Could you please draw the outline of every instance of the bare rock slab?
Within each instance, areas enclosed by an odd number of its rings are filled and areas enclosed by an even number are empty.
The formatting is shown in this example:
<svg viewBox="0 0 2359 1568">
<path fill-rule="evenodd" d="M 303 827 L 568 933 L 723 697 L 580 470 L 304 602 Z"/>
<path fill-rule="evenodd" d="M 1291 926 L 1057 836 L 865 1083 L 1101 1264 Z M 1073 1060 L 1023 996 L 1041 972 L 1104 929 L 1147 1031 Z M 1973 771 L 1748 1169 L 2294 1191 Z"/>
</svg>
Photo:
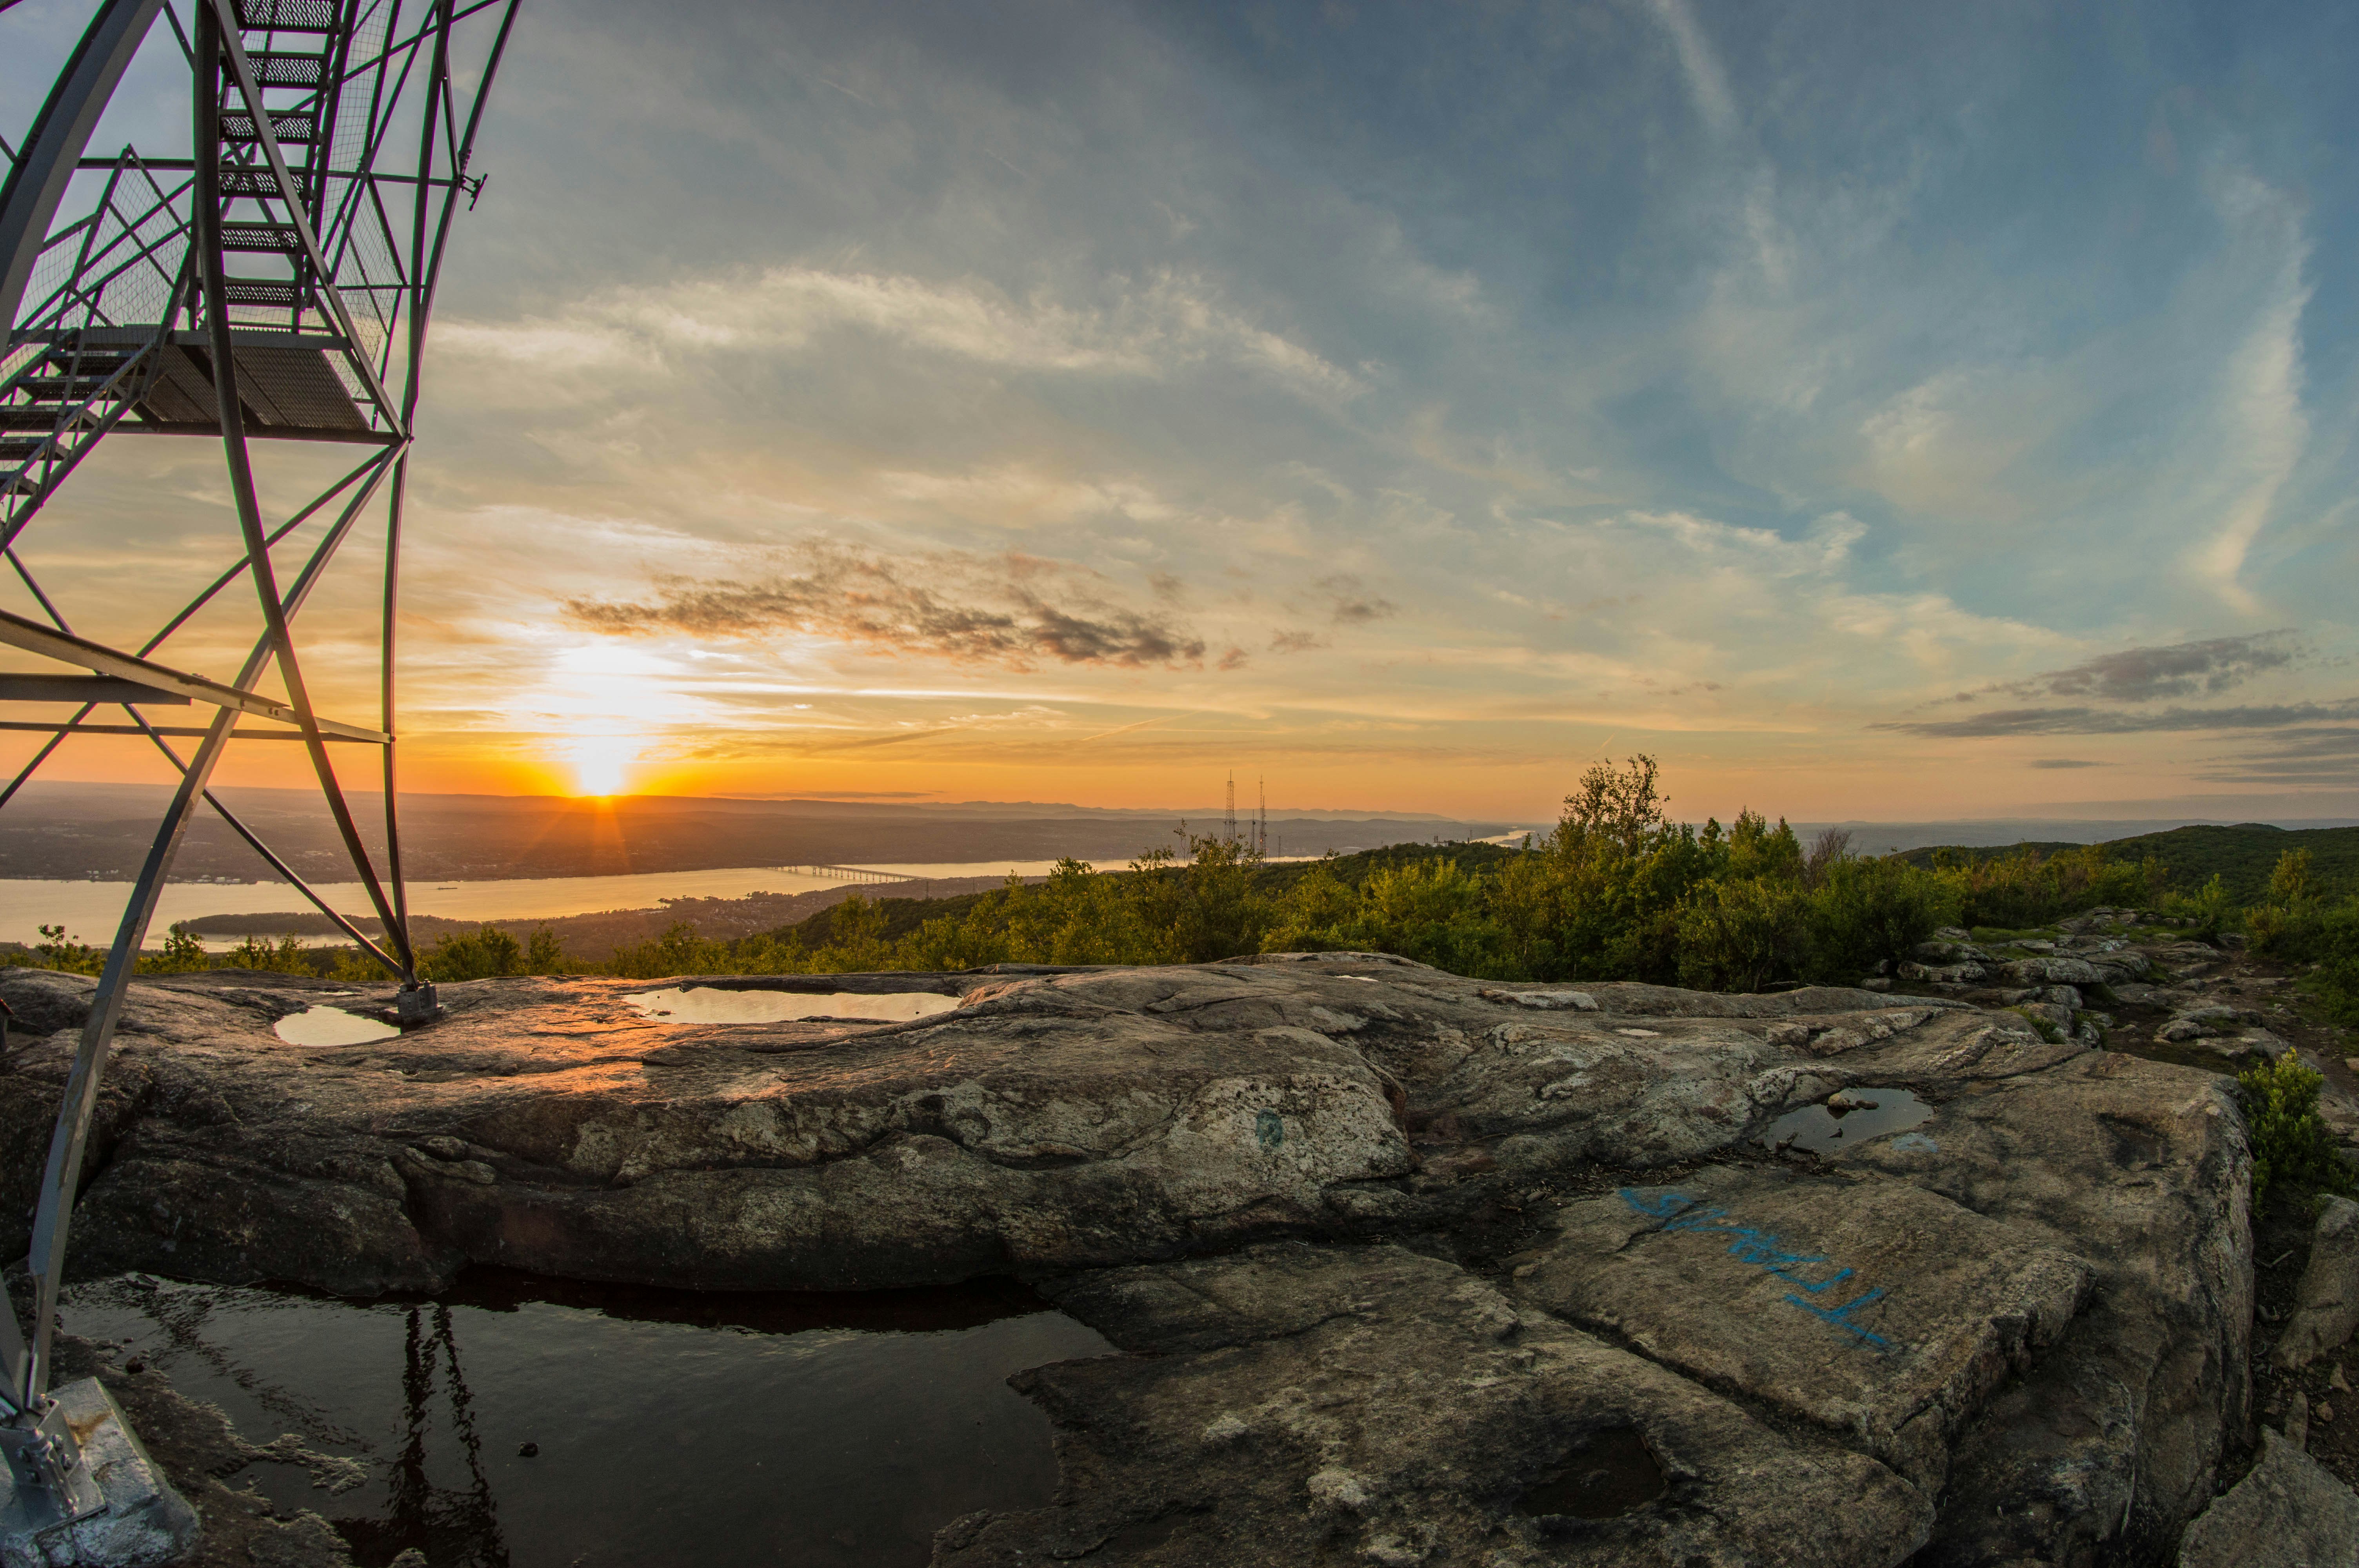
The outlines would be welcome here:
<svg viewBox="0 0 2359 1568">
<path fill-rule="evenodd" d="M 1135 1354 L 1039 1368 L 1016 1380 L 1054 1421 L 1065 1485 L 1057 1505 L 1032 1512 L 958 1520 L 938 1538 L 937 1568 L 997 1568 L 1074 1558 L 1112 1564 L 1557 1564 L 1658 1568 L 1692 1563 L 1897 1564 L 1920 1545 L 1933 1513 L 1928 1495 L 1875 1461 L 1814 1436 L 1782 1432 L 1694 1383 L 1539 1314 L 1521 1313 L 1494 1288 L 1449 1263 L 1387 1246 L 1327 1249 L 1281 1242 L 1224 1258 L 1091 1272 L 1048 1287 L 1060 1305 Z"/>
<path fill-rule="evenodd" d="M 275 975 L 183 977 L 133 986 L 75 1216 L 73 1268 L 235 1282 L 282 1279 L 352 1294 L 437 1290 L 471 1261 L 563 1277 L 726 1288 L 852 1290 L 1011 1273 L 1046 1281 L 1136 1357 L 1038 1370 L 1027 1382 L 1064 1433 L 1066 1500 L 1029 1520 L 970 1520 L 943 1549 L 961 1563 L 1048 1549 L 1149 1562 L 1651 1562 L 1970 1564 L 2156 1563 L 2213 1497 L 2223 1451 L 2245 1427 L 2252 1268 L 2246 1133 L 2226 1079 L 2043 1036 L 2020 1014 L 1835 987 L 1735 997 L 1611 982 L 1550 989 L 1484 984 L 1382 955 L 1326 953 L 1147 969 L 682 980 L 724 989 L 933 991 L 956 1004 L 911 1022 L 703 1022 L 634 1008 L 629 980 L 521 978 L 445 987 L 441 1020 L 360 1046 L 290 1044 L 271 1025 L 315 1004 L 377 1011 L 391 995 Z M 0 968 L 23 1037 L 0 1065 L 0 1246 L 18 1246 L 90 980 Z M 1862 1125 L 1820 1155 L 1762 1141 L 1780 1116 L 1898 1089 L 1930 1114 L 1904 1131 Z M 1769 1249 L 1781 1275 L 1674 1221 L 1701 1203 Z"/>
<path fill-rule="evenodd" d="M 2187 1528 L 2178 1557 L 2179 1568 L 2346 1568 L 2359 1561 L 2359 1497 L 2292 1443 L 2264 1428 L 2262 1459 L 2245 1478 L 2220 1498 Z"/>
<path fill-rule="evenodd" d="M 1944 1476 L 1950 1442 L 2004 1379 L 2057 1340 L 2087 1295 L 2094 1272 L 2082 1260 L 1908 1184 L 1722 1166 L 1671 1187 L 1632 1187 L 1561 1210 L 1555 1239 L 1518 1272 L 1517 1297 L 1706 1383 L 1780 1408 L 1848 1441 L 1936 1491 Z"/>
</svg>

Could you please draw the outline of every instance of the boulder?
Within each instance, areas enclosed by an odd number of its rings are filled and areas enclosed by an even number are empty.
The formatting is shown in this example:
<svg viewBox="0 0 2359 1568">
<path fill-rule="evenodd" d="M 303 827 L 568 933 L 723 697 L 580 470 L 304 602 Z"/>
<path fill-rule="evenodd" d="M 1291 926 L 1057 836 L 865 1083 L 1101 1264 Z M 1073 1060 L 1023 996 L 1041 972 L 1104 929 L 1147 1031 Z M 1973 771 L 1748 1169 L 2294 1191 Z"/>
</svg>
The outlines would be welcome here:
<svg viewBox="0 0 2359 1568">
<path fill-rule="evenodd" d="M 1898 968 L 1903 978 L 1942 985 L 1970 985 L 1984 979 L 1989 972 L 1983 965 L 1970 960 L 1937 965 L 1919 962 L 1904 962 Z"/>
<path fill-rule="evenodd" d="M 2262 1016 L 2256 1011 L 2219 1003 L 2200 1003 L 2179 1011 L 2157 1031 L 2158 1038 L 2173 1042 L 2234 1035 L 2263 1024 Z"/>
<path fill-rule="evenodd" d="M 2264 1430 L 2261 1460 L 2245 1477 L 2210 1506 L 2186 1530 L 2177 1560 L 2180 1568 L 2324 1568 L 2359 1562 L 2359 1497 L 2291 1442 Z"/>
<path fill-rule="evenodd" d="M 2015 1010 L 2027 1017 L 2060 1032 L 2071 1033 L 2074 1024 L 2074 1011 L 2071 1007 L 2051 1001 L 2041 1000 L 2020 1004 Z"/>
<path fill-rule="evenodd" d="M 2083 958 L 2050 955 L 2017 960 L 2005 966 L 2005 972 L 2019 984 L 2033 986 L 2057 985 L 2093 986 L 2105 983 L 2107 977 L 2093 964 Z"/>
<path fill-rule="evenodd" d="M 2316 1222 L 2310 1257 L 2298 1288 L 2296 1305 L 2272 1353 L 2277 1367 L 2298 1368 L 2343 1345 L 2359 1326 L 2359 1204 L 2340 1196 L 2328 1196 Z"/>
</svg>

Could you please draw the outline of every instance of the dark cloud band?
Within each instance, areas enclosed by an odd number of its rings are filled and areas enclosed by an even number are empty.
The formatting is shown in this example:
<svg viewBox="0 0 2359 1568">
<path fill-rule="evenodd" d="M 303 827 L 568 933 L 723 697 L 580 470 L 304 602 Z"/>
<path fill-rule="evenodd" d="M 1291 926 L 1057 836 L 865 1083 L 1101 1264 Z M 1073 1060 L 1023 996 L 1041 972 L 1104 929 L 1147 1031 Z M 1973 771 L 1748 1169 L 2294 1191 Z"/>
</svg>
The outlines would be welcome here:
<svg viewBox="0 0 2359 1568">
<path fill-rule="evenodd" d="M 1199 665 L 1205 643 L 1169 618 L 1109 602 L 1103 579 L 1082 568 L 1016 554 L 992 556 L 950 551 L 894 559 L 822 540 L 795 549 L 791 568 L 752 581 L 723 584 L 660 579 L 653 600 L 568 600 L 564 613 L 576 624 L 607 635 L 684 634 L 706 638 L 756 639 L 783 632 L 873 644 L 900 654 L 1027 667 L 1041 662 L 1126 667 Z"/>
</svg>

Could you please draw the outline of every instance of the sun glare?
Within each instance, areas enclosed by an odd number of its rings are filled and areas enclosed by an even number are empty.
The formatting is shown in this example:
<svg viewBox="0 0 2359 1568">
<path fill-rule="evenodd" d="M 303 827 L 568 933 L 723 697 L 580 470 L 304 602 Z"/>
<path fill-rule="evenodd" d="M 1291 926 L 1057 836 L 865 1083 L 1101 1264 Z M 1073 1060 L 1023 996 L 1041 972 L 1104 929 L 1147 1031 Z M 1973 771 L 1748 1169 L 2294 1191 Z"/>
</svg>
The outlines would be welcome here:
<svg viewBox="0 0 2359 1568">
<path fill-rule="evenodd" d="M 575 794 L 584 796 L 608 796 L 625 792 L 631 767 L 639 761 L 635 745 L 620 738 L 595 737 L 583 739 L 574 749 L 571 762 L 575 778 Z"/>
</svg>

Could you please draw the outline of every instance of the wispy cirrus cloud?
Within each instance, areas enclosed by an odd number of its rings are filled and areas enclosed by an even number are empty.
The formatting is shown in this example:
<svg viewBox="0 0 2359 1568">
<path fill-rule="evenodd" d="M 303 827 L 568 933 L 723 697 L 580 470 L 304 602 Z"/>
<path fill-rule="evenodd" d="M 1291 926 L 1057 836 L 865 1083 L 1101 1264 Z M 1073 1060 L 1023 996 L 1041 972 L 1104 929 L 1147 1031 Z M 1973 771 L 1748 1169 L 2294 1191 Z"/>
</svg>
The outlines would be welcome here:
<svg viewBox="0 0 2359 1568">
<path fill-rule="evenodd" d="M 747 642 L 796 633 L 959 663 L 993 663 L 1024 670 L 1043 662 L 1131 668 L 1200 665 L 1206 642 L 1168 615 L 1122 605 L 1104 579 L 1086 568 L 1012 552 L 995 555 L 951 551 L 889 556 L 817 537 L 788 550 L 780 568 L 749 581 L 658 578 L 654 599 L 630 600 L 569 599 L 563 612 L 577 626 L 611 636 L 677 635 Z"/>
<path fill-rule="evenodd" d="M 864 336 L 897 348 L 1023 372 L 1097 373 L 1156 380 L 1194 364 L 1215 361 L 1256 369 L 1305 391 L 1345 395 L 1360 389 L 1359 377 L 1232 306 L 1204 278 L 1169 268 L 1102 280 L 1093 298 L 1076 302 L 1041 288 L 1017 297 L 981 281 L 792 265 L 649 286 L 614 287 L 572 301 L 557 313 L 506 322 L 452 321 L 438 327 L 438 347 L 535 372 L 647 372 L 723 354 L 803 351 L 836 336 Z"/>
</svg>

